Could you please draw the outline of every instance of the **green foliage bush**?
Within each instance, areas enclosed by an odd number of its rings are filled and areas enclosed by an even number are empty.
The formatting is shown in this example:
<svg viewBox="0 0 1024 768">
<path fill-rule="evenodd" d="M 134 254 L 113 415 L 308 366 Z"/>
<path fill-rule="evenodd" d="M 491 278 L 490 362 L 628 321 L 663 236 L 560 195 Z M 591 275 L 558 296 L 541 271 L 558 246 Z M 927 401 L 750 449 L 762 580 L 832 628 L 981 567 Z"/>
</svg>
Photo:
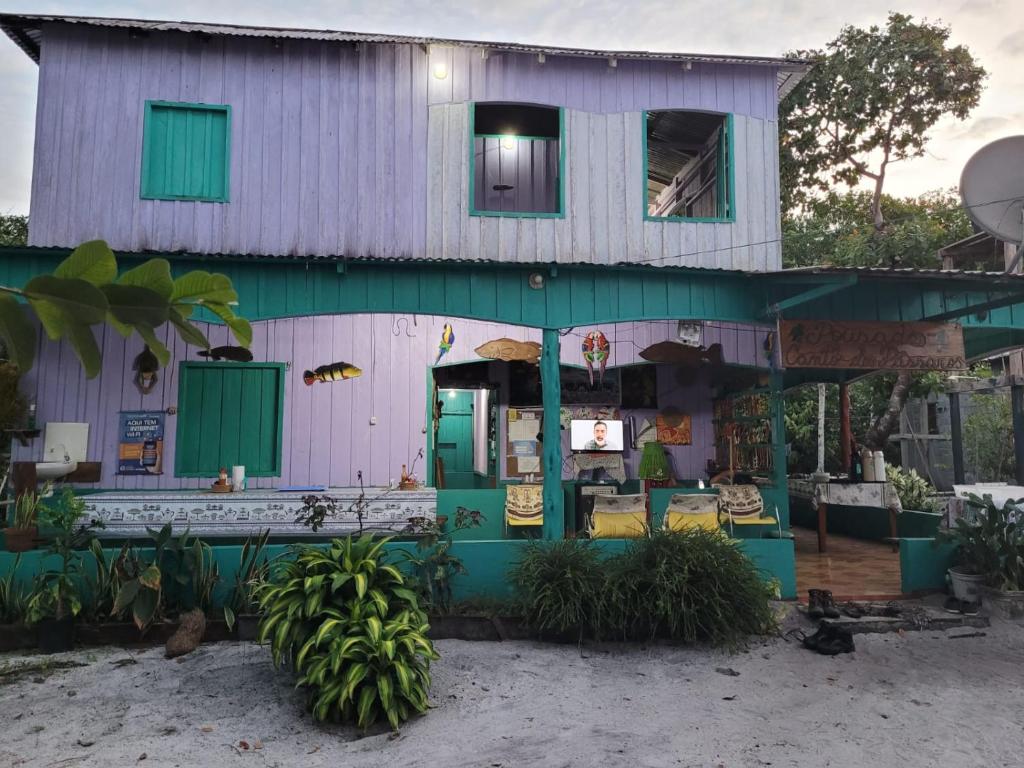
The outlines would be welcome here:
<svg viewBox="0 0 1024 768">
<path fill-rule="evenodd" d="M 263 610 L 258 636 L 260 643 L 269 641 L 276 666 L 291 664 L 298 676 L 298 685 L 308 689 L 315 719 L 353 722 L 364 730 L 383 718 L 395 729 L 412 715 L 425 712 L 430 681 L 429 663 L 438 657 L 427 635 L 427 618 L 399 569 L 385 561 L 384 545 L 389 539 L 375 539 L 367 533 L 359 538 L 333 539 L 329 549 L 301 545 L 294 548 L 295 559 L 280 562 L 270 581 L 258 589 L 258 599 Z"/>
<path fill-rule="evenodd" d="M 1017 506 L 1024 503 L 1024 499 L 1006 500 L 1002 507 L 997 506 L 988 493 L 983 498 L 971 493 L 968 497 L 968 514 L 956 520 L 953 527 L 947 531 L 940 531 L 935 542 L 949 542 L 957 545 L 957 566 L 969 573 L 984 576 L 987 584 L 993 588 L 1010 591 L 1024 590 L 1024 532 Z"/>
<path fill-rule="evenodd" d="M 935 503 L 931 498 L 936 492 L 934 486 L 913 469 L 908 470 L 895 466 L 886 464 L 886 478 L 893 486 L 900 500 L 900 504 L 904 510 L 911 510 L 931 512 L 935 512 Z"/>
<path fill-rule="evenodd" d="M 776 626 L 770 603 L 774 589 L 731 539 L 700 529 L 681 532 L 653 532 L 651 536 L 631 541 L 624 553 L 602 560 L 596 548 L 587 541 L 571 540 L 530 544 L 510 575 L 518 589 L 527 623 L 538 632 L 550 631 L 629 640 L 664 638 L 687 643 L 707 641 L 717 645 L 736 646 L 748 635 L 768 633 Z"/>
</svg>

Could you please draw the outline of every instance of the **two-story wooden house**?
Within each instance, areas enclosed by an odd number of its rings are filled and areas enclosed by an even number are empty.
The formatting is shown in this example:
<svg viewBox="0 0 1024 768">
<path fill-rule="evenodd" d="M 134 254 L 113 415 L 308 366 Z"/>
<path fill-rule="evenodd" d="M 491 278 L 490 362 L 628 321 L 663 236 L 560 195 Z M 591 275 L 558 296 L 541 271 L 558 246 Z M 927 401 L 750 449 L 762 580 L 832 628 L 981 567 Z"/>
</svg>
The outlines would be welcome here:
<svg viewBox="0 0 1024 768">
<path fill-rule="evenodd" d="M 582 473 L 604 470 L 624 489 L 638 490 L 641 451 L 652 434 L 666 442 L 673 476 L 693 484 L 729 467 L 763 477 L 766 508 L 782 530 L 788 527 L 781 390 L 784 383 L 773 352 L 775 321 L 782 307 L 830 313 L 829 293 L 853 287 L 860 277 L 810 274 L 787 280 L 781 275 L 777 104 L 808 68 L 804 62 L 778 58 L 587 50 L 344 32 L 36 15 L 3 15 L 0 26 L 40 67 L 28 248 L 6 254 L 0 274 L 13 282 L 44 269 L 82 241 L 104 238 L 125 262 L 159 253 L 181 270 L 197 267 L 227 273 L 240 293 L 239 313 L 253 321 L 252 361 L 208 360 L 164 330 L 174 360 L 146 393 L 135 382 L 142 341 L 102 330 L 103 373 L 88 381 L 64 348 L 46 343 L 26 385 L 34 394 L 40 423 L 81 439 L 80 459 L 101 462 L 96 507 L 121 534 L 169 518 L 228 534 L 269 524 L 286 530 L 295 516 L 281 488 L 367 486 L 380 502 L 381 525 L 400 525 L 426 494 L 430 514 L 460 505 L 485 509 L 488 521 L 470 561 L 497 584 L 519 533 L 503 524 L 506 484 L 543 483 L 543 532 L 553 538 L 583 526 L 574 513 Z M 573 449 L 569 425 L 586 419 L 615 421 L 623 430 L 611 461 Z M 743 544 L 794 593 L 792 542 L 760 537 Z M 217 504 L 197 492 L 233 465 L 245 465 L 249 490 Z M 765 402 L 727 430 L 732 391 L 761 385 Z M 16 459 L 38 462 L 57 442 L 44 436 L 16 450 Z M 395 490 L 404 467 L 427 482 L 427 491 Z M 871 285 L 841 305 L 850 313 L 880 290 Z M 655 525 L 668 492 L 651 491 Z M 210 326 L 215 345 L 230 344 L 224 327 Z M 139 418 L 157 422 L 149 433 L 130 430 Z"/>
</svg>

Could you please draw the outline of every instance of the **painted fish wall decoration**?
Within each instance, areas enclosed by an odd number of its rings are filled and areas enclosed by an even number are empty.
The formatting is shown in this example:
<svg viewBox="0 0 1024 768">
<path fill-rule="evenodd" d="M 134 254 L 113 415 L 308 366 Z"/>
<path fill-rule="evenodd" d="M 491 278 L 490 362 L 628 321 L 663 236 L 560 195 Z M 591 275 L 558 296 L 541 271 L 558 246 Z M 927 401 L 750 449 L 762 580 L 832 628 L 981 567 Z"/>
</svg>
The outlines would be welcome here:
<svg viewBox="0 0 1024 768">
<path fill-rule="evenodd" d="M 153 390 L 158 380 L 157 372 L 159 368 L 159 361 L 147 345 L 134 359 L 132 369 L 137 372 L 133 380 L 135 385 L 141 394 L 145 395 Z"/>
<path fill-rule="evenodd" d="M 504 337 L 499 339 L 488 341 L 475 349 L 476 354 L 484 358 L 506 361 L 524 361 L 530 363 L 538 363 L 542 348 L 539 343 L 532 341 L 521 341 Z"/>
<path fill-rule="evenodd" d="M 313 370 L 306 370 L 303 374 L 303 381 L 307 386 L 311 386 L 316 382 L 328 383 L 336 381 L 359 377 L 362 373 L 361 369 L 347 362 L 337 362 L 327 365 L 322 365 Z"/>
<path fill-rule="evenodd" d="M 603 378 L 610 353 L 610 345 L 605 335 L 600 331 L 591 331 L 584 338 L 582 344 L 582 351 L 585 363 L 589 374 L 590 384 L 592 388 L 594 383 L 593 374 L 593 367 L 596 362 L 599 366 L 600 381 L 603 385 Z"/>
<path fill-rule="evenodd" d="M 235 346 L 218 346 L 208 350 L 200 350 L 197 354 L 202 357 L 208 358 L 215 361 L 224 360 L 235 362 L 250 362 L 254 359 L 251 351 L 243 347 Z"/>
<path fill-rule="evenodd" d="M 455 336 L 453 328 L 451 324 L 445 322 L 438 349 L 438 353 L 434 365 L 437 365 L 442 357 L 451 350 L 455 340 Z"/>
</svg>

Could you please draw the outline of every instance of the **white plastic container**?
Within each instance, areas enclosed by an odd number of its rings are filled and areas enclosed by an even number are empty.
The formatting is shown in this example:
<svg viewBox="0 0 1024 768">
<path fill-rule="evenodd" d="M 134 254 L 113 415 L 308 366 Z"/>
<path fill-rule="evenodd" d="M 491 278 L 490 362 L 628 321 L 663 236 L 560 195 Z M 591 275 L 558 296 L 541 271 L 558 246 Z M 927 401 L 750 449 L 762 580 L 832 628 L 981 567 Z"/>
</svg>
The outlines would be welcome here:
<svg viewBox="0 0 1024 768">
<path fill-rule="evenodd" d="M 861 452 L 861 458 L 863 478 L 863 482 L 875 482 L 875 477 L 874 464 L 872 452 L 869 449 L 865 448 Z"/>
<path fill-rule="evenodd" d="M 232 481 L 233 489 L 237 491 L 245 490 L 246 481 L 244 465 L 234 465 L 232 468 Z"/>
<path fill-rule="evenodd" d="M 880 449 L 873 452 L 873 462 L 874 478 L 876 482 L 886 482 L 887 478 L 885 466 L 884 455 Z"/>
</svg>

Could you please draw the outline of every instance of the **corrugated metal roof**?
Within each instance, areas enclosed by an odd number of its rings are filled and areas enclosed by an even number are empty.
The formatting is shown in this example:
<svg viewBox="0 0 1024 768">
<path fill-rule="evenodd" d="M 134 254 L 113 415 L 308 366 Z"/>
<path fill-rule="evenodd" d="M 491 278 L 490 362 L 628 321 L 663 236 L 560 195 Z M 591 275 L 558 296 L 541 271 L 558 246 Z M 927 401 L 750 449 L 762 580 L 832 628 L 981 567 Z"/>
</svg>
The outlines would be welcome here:
<svg viewBox="0 0 1024 768">
<path fill-rule="evenodd" d="M 200 23 L 191 22 L 55 15 L 0 14 L 0 28 L 38 63 L 41 38 L 41 26 L 46 23 L 64 23 L 130 29 L 149 32 L 170 31 L 210 35 L 366 43 L 459 46 L 518 53 L 590 58 L 627 59 L 692 63 L 738 64 L 778 68 L 778 93 L 781 98 L 791 91 L 812 65 L 807 60 L 774 57 L 734 56 L 669 52 L 603 50 L 532 45 L 509 42 L 463 40 L 459 39 L 326 30 Z"/>
<path fill-rule="evenodd" d="M 1024 274 L 1011 274 L 1003 272 L 951 269 L 888 268 L 884 267 L 849 267 L 813 266 L 807 267 L 793 268 L 766 274 L 778 276 L 781 280 L 793 275 L 821 275 L 852 274 L 882 279 L 912 278 L 917 279 L 938 279 L 959 278 L 980 279 L 999 282 L 1024 282 Z"/>
</svg>

